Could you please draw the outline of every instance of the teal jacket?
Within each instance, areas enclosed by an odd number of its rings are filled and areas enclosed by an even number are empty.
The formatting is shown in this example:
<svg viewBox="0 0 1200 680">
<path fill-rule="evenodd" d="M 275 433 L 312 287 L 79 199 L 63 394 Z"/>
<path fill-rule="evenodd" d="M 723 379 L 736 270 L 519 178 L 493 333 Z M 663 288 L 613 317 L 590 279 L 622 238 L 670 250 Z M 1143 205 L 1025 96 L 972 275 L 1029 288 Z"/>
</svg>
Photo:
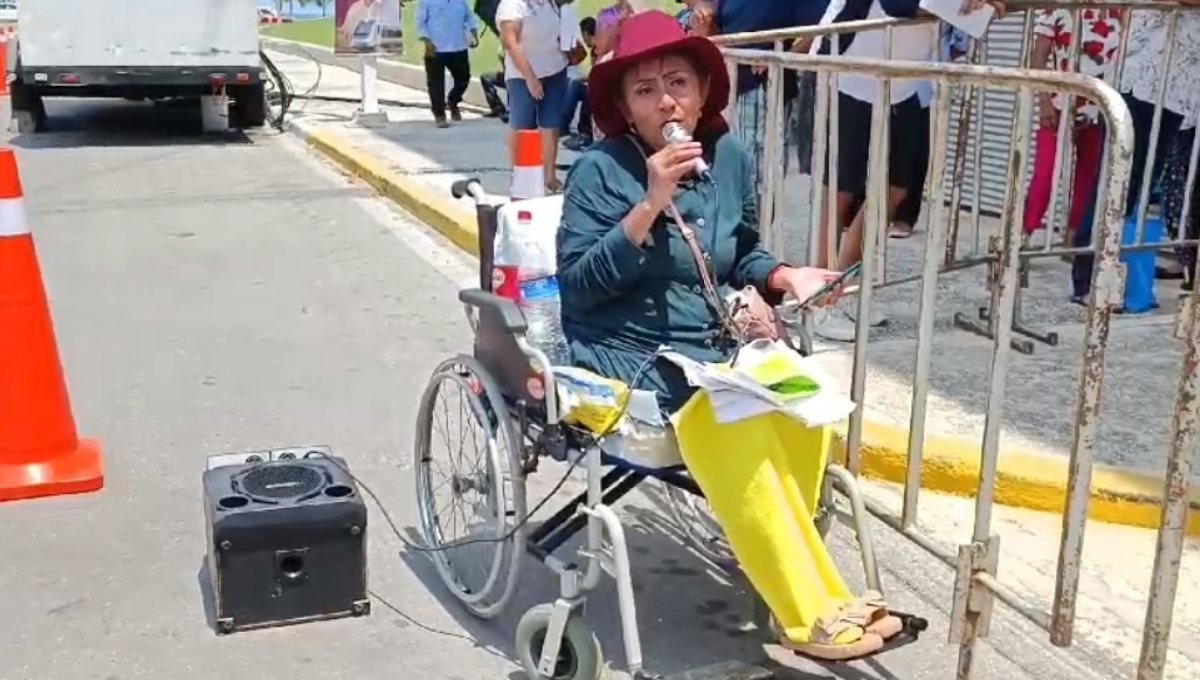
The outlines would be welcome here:
<svg viewBox="0 0 1200 680">
<path fill-rule="evenodd" d="M 575 365 L 629 383 L 646 360 L 663 344 L 697 361 L 715 362 L 727 359 L 730 351 L 719 342 L 721 331 L 716 314 L 703 294 L 702 280 L 691 251 L 672 219 L 664 215 L 655 223 L 646 242 L 640 248 L 625 236 L 621 221 L 644 197 L 648 179 L 645 156 L 632 136 L 603 139 L 574 162 L 567 178 L 562 223 L 558 236 L 558 272 L 565 332 Z M 780 298 L 767 290 L 767 279 L 780 263 L 761 246 L 757 223 L 757 197 L 750 157 L 734 135 L 726 133 L 706 143 L 706 157 L 714 182 L 692 181 L 681 186 L 674 200 L 685 222 L 692 226 L 711 263 L 715 279 L 723 294 L 752 284 L 774 305 Z M 657 391 L 664 409 L 674 411 L 693 393 L 680 371 L 667 361 L 658 358 L 634 386 Z"/>
</svg>

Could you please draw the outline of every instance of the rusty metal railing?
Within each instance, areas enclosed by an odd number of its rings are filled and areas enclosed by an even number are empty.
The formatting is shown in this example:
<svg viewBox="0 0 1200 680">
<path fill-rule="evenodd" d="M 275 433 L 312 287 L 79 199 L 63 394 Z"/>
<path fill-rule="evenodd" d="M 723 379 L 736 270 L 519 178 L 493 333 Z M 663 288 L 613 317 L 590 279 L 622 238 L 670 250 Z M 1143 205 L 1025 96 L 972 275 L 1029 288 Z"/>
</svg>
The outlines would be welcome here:
<svg viewBox="0 0 1200 680">
<path fill-rule="evenodd" d="M 955 326 L 990 339 L 995 333 L 996 280 L 994 264 L 1001 258 L 1002 238 L 996 229 L 985 226 L 983 185 L 1004 185 L 1012 181 L 1012 166 L 1000 176 L 985 177 L 984 151 L 1011 159 L 1017 130 L 1009 128 L 998 143 L 993 124 L 985 135 L 984 119 L 1006 114 L 1004 91 L 990 91 L 989 86 L 957 86 L 947 105 L 954 120 L 954 143 L 945 149 L 950 223 L 942 267 L 945 272 L 988 266 L 989 299 L 978 310 L 978 319 L 966 313 L 955 314 Z M 1036 342 L 1057 345 L 1058 334 L 1031 326 L 1023 320 L 1023 293 L 1030 286 L 1029 267 L 1034 260 L 1092 254 L 1096 243 L 1081 247 L 1070 244 L 1069 207 L 1073 198 L 1065 188 L 1073 185 L 1073 141 L 1067 116 L 1063 116 L 1056 137 L 1057 147 L 1044 240 L 1028 238 L 1020 253 L 1023 266 L 1011 343 L 1018 352 L 1033 353 Z M 1188 226 L 1200 220 L 1190 209 L 1200 138 L 1192 143 L 1186 185 L 1189 189 L 1180 214 L 1169 215 L 1168 231 L 1177 232 L 1173 237 L 1147 240 L 1146 220 L 1156 218 L 1149 200 L 1154 159 L 1165 154 L 1158 139 L 1164 117 L 1162 100 L 1168 73 L 1161 69 L 1148 162 L 1137 170 L 1145 175 L 1137 211 L 1136 239 L 1121 245 L 1126 254 L 1139 251 L 1176 252 L 1189 258 L 1200 241 Z M 818 234 L 819 215 L 837 194 L 836 177 L 831 177 L 823 196 L 815 169 L 828 153 L 830 166 L 837 166 L 837 149 L 826 145 L 827 138 L 836 138 L 839 119 L 837 98 L 818 99 L 813 140 L 813 191 L 808 203 L 812 212 L 807 258 L 810 263 L 833 260 L 833 234 Z M 1051 8 L 1068 12 L 1077 27 L 1082 9 L 1139 10 L 1135 16 L 1161 14 L 1165 22 L 1166 40 L 1169 45 L 1185 12 L 1200 18 L 1194 7 L 1164 2 L 1068 3 L 1010 2 L 1009 29 L 1019 23 L 1026 40 L 1017 47 L 1019 58 L 1008 66 L 1028 67 L 1028 41 L 1035 11 Z M 715 39 L 724 46 L 772 43 L 779 52 L 787 40 L 824 38 L 868 31 L 883 31 L 890 35 L 896 28 L 933 23 L 931 17 L 911 20 L 879 19 L 724 36 Z M 782 190 L 784 183 L 776 171 L 787 151 L 784 144 L 767 143 L 764 148 L 762 191 L 765 205 L 775 205 L 771 192 Z M 896 272 L 888 277 L 889 239 L 881 233 L 875 252 L 881 264 L 876 269 L 877 283 L 884 287 L 912 284 L 920 277 L 916 272 Z M 1015 205 L 1028 199 L 1028 182 L 1022 182 L 1013 193 L 1006 185 L 995 216 L 999 224 L 1006 224 Z M 967 57 L 970 62 L 988 66 L 993 31 L 975 43 Z M 781 232 L 771 227 L 771 211 L 764 210 L 760 218 L 765 243 L 780 244 Z M 1124 20 L 1114 72 L 1120 72 L 1129 42 L 1131 21 Z M 768 130 L 781 123 L 782 101 L 777 94 L 767 105 Z M 837 74 L 830 74 L 817 85 L 821 91 L 831 86 Z M 1033 167 L 1034 153 L 1020 156 L 1028 171 Z M 831 244 L 826 252 L 817 252 L 819 242 Z M 1075 97 L 1068 97 L 1063 109 L 1073 108 Z M 1078 55 L 1080 41 L 1074 41 L 1074 57 Z M 997 143 L 1008 147 L 1003 152 L 996 150 Z M 1015 128 L 1019 119 L 1013 114 L 1011 124 Z"/>
<path fill-rule="evenodd" d="M 959 645 L 958 679 L 974 677 L 977 644 L 987 634 L 994 599 L 1001 601 L 1049 633 L 1053 645 L 1072 645 L 1104 375 L 1105 354 L 1114 311 L 1121 303 L 1125 286 L 1122 253 L 1193 246 L 1197 239 L 1184 237 L 1146 242 L 1144 226 L 1149 208 L 1149 182 L 1143 181 L 1136 214 L 1136 239 L 1126 243 L 1127 195 L 1132 171 L 1149 178 L 1162 119 L 1165 75 L 1160 76 L 1149 155 L 1145 168 L 1131 168 L 1135 129 L 1127 103 L 1111 84 L 1074 73 L 985 65 L 985 52 L 977 45 L 968 64 L 900 62 L 781 52 L 782 41 L 866 30 L 891 31 L 926 21 L 881 19 L 837 25 L 721 37 L 731 72 L 743 64 L 767 69 L 767 117 L 762 168 L 762 230 L 766 245 L 778 249 L 784 229 L 784 70 L 815 73 L 817 96 L 807 248 L 810 261 L 820 260 L 820 231 L 831 227 L 821 219 L 821 204 L 837 195 L 836 176 L 825 182 L 826 167 L 836 167 L 836 91 L 837 77 L 850 73 L 878 77 L 878 101 L 889 101 L 893 78 L 927 78 L 938 85 L 931 109 L 931 165 L 925 208 L 930 214 L 924 237 L 925 256 L 919 273 L 890 280 L 885 277 L 889 213 L 887 163 L 889 124 L 888 107 L 874 107 L 870 133 L 862 285 L 859 295 L 851 397 L 861 405 L 865 398 L 869 320 L 873 294 L 882 287 L 914 282 L 920 286 L 906 476 L 901 512 L 870 501 L 867 507 L 891 527 L 956 570 L 950 638 Z M 1020 326 L 1020 298 L 1029 261 L 1048 255 L 1094 255 L 1090 300 L 1085 313 L 1081 376 L 1072 427 L 1068 488 L 1052 607 L 1048 612 L 1035 608 L 997 577 L 999 544 L 991 529 L 1004 395 L 1012 351 L 1029 350 L 1018 338 L 1033 332 Z M 933 347 L 936 296 L 939 279 L 976 265 L 989 267 L 990 300 L 982 333 L 993 341 L 972 540 L 952 551 L 921 532 L 917 524 Z M 1091 245 L 1083 249 L 1056 243 L 1049 228 L 1044 242 L 1035 246 L 1025 233 L 1025 205 L 1030 162 L 1029 153 L 1037 91 L 1063 94 L 1067 111 L 1077 97 L 1097 103 L 1106 129 Z M 1137 675 L 1139 680 L 1161 680 L 1164 674 L 1188 508 L 1191 458 L 1198 444 L 1200 349 L 1200 297 L 1194 292 L 1184 303 L 1178 329 L 1187 342 L 1164 486 L 1164 505 Z M 974 153 L 972 229 L 979 233 L 979 122 L 986 91 L 1005 93 L 1016 100 L 998 231 L 963 255 L 958 245 L 966 160 Z M 1174 3 L 1106 3 L 1102 6 L 1164 12 L 1168 43 L 1176 30 L 1182 8 Z M 861 468 L 863 413 L 851 416 L 847 443 L 849 468 L 857 474 Z M 1200 147 L 1199 140 L 1190 149 L 1181 232 L 1186 230 Z M 1058 198 L 1062 170 L 1071 144 L 1066 124 L 1059 124 L 1054 196 Z M 1074 12 L 1101 4 L 1072 2 L 1053 5 Z M 737 45 L 775 43 L 775 51 L 739 49 Z M 1012 11 L 1036 9 L 1046 5 L 1013 2 Z M 1049 211 L 1051 224 L 1061 219 L 1055 197 Z"/>
</svg>

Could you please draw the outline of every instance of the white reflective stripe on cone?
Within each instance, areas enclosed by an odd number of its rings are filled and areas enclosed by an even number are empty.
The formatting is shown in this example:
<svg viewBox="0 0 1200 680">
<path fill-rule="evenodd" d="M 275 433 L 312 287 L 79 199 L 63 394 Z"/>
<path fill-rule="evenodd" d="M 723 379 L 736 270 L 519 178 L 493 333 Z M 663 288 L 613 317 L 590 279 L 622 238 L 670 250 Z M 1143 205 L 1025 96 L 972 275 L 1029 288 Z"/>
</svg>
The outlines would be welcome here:
<svg viewBox="0 0 1200 680">
<path fill-rule="evenodd" d="M 523 168 L 519 167 L 514 169 L 509 193 L 511 198 L 520 200 L 545 197 L 545 177 L 542 168 Z"/>
<path fill-rule="evenodd" d="M 30 234 L 30 230 L 23 199 L 0 200 L 0 238 L 26 235 Z"/>
</svg>

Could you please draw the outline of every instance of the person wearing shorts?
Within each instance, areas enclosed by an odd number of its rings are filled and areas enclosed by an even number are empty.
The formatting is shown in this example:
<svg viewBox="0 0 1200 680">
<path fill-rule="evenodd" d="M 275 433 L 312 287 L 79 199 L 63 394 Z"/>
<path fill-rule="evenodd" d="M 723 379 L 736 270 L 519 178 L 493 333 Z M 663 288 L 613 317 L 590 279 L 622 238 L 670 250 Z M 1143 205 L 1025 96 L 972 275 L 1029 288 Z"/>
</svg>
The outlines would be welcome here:
<svg viewBox="0 0 1200 680">
<path fill-rule="evenodd" d="M 559 134 L 566 104 L 568 56 L 560 45 L 561 25 L 560 10 L 556 0 L 500 0 L 496 17 L 505 51 L 505 74 L 509 114 L 509 145 L 512 164 L 516 163 L 516 131 L 538 130 L 541 136 L 546 189 L 552 193 L 562 189 L 556 173 Z"/>
</svg>

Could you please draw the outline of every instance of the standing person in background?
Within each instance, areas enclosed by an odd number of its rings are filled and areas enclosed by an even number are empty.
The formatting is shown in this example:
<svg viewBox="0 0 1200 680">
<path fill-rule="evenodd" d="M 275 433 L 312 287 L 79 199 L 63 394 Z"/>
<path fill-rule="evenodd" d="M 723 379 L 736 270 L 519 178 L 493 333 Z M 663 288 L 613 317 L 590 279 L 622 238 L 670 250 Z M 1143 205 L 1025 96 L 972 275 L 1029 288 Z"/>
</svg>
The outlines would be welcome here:
<svg viewBox="0 0 1200 680">
<path fill-rule="evenodd" d="M 1163 177 L 1163 212 L 1167 229 L 1173 239 L 1183 239 L 1194 240 L 1200 237 L 1200 188 L 1193 177 L 1191 187 L 1190 206 L 1184 207 L 1187 198 L 1189 166 L 1196 133 L 1195 121 L 1191 126 L 1178 132 L 1168 152 Z M 1157 278 L 1172 279 L 1182 278 L 1181 287 L 1184 291 L 1192 291 L 1196 271 L 1197 249 L 1195 245 L 1175 247 L 1180 270 L 1177 276 L 1169 272 L 1158 273 Z M 1184 213 L 1188 213 L 1185 224 Z"/>
<path fill-rule="evenodd" d="M 561 134 L 564 138 L 563 146 L 569 150 L 579 151 L 593 144 L 593 131 L 590 108 L 587 93 L 587 79 L 580 64 L 572 64 L 568 69 L 568 90 L 565 113 Z M 591 17 L 585 17 L 578 23 L 580 44 L 589 51 L 594 47 L 597 21 Z M 571 127 L 575 120 L 578 114 L 577 132 L 572 134 Z"/>
<path fill-rule="evenodd" d="M 889 228 L 889 237 L 895 239 L 909 238 L 914 232 L 920 218 L 929 167 L 929 145 L 924 145 L 925 153 L 915 160 L 913 168 L 914 176 L 910 184 L 911 188 L 897 207 Z M 967 54 L 970 48 L 970 37 L 962 31 L 945 23 L 941 25 L 942 44 L 942 61 L 956 61 Z M 934 82 L 926 80 L 920 84 L 918 94 L 921 104 L 927 110 L 926 117 L 935 93 Z"/>
<path fill-rule="evenodd" d="M 838 146 L 838 165 L 826 174 L 836 173 L 838 192 L 833 206 L 823 205 L 817 266 L 826 266 L 831 238 L 839 238 L 836 250 L 837 267 L 843 271 L 862 261 L 866 227 L 866 212 L 859 200 L 866 195 L 874 108 L 880 105 L 888 107 L 889 133 L 887 144 L 887 195 L 873 198 L 886 201 L 888 224 L 895 217 L 897 209 L 910 194 L 922 190 L 929 156 L 930 111 L 927 107 L 931 91 L 923 78 L 891 78 L 890 100 L 879 103 L 879 78 L 861 74 L 841 74 L 838 78 L 838 135 L 829 142 Z M 845 36 L 838 40 L 837 53 L 850 58 L 928 62 L 937 58 L 942 36 L 934 23 L 893 27 L 890 38 L 882 31 L 866 31 Z M 920 12 L 919 0 L 846 0 L 841 7 L 831 6 L 828 13 L 836 13 L 835 22 L 886 18 L 913 18 Z M 850 342 L 856 340 L 857 310 L 844 305 L 832 308 L 814 317 L 813 333 L 827 340 Z M 964 15 L 992 4 L 997 18 L 1003 16 L 1006 4 L 1000 0 L 970 0 L 961 8 Z M 868 326 L 881 326 L 888 320 L 873 309 Z"/>
<path fill-rule="evenodd" d="M 700 0 L 693 5 L 691 22 L 693 34 L 704 36 L 773 30 L 799 26 L 817 25 L 825 12 L 829 0 Z M 752 157 L 756 184 L 763 173 L 762 162 L 766 115 L 766 69 L 739 66 L 737 76 L 736 99 L 734 105 L 735 131 Z M 790 100 L 796 95 L 796 77 L 794 71 L 785 71 L 784 100 Z M 756 49 L 773 50 L 773 44 L 740 45 L 739 49 Z"/>
<path fill-rule="evenodd" d="M 675 0 L 677 4 L 683 4 L 683 8 L 678 11 L 676 15 L 676 19 L 684 30 L 689 34 L 693 33 L 693 24 L 694 8 L 699 0 Z"/>
<path fill-rule="evenodd" d="M 564 112 L 567 89 L 568 46 L 560 45 L 561 21 L 557 0 L 501 0 L 496 16 L 505 52 L 505 73 L 509 112 L 509 147 L 512 165 L 516 164 L 516 132 L 520 130 L 539 130 L 541 137 L 546 191 L 556 194 L 563 186 L 557 175 L 558 137 Z"/>
<path fill-rule="evenodd" d="M 1151 146 L 1155 147 L 1154 162 L 1150 168 L 1149 181 L 1153 183 L 1160 177 L 1172 142 L 1185 120 L 1193 120 L 1200 112 L 1200 12 L 1186 11 L 1178 13 L 1173 42 L 1168 42 L 1168 25 L 1172 12 L 1131 10 L 1125 18 L 1129 23 L 1127 47 L 1118 87 L 1129 110 L 1134 135 L 1129 183 L 1125 199 L 1125 216 L 1129 219 L 1137 214 Z M 1090 253 L 1073 257 L 1073 302 L 1088 304 L 1094 258 Z M 1084 228 L 1076 232 L 1078 242 L 1091 245 L 1091 221 L 1084 218 Z M 1161 95 L 1163 105 L 1157 137 L 1153 137 L 1156 103 Z M 1181 5 L 1200 6 L 1200 0 L 1179 0 Z M 1165 70 L 1165 92 L 1159 93 L 1159 81 Z"/>
<path fill-rule="evenodd" d="M 1085 9 L 1080 12 L 1082 31 L 1076 31 L 1070 9 L 1037 10 L 1034 22 L 1030 61 L 1031 68 L 1080 73 L 1113 83 L 1121 30 L 1121 9 Z M 1099 107 L 1093 102 L 1076 97 L 1075 110 L 1067 124 L 1074 143 L 1074 184 L 1067 228 L 1072 234 L 1080 229 L 1089 201 L 1093 200 L 1101 165 L 1105 135 Z M 1058 133 L 1065 99 L 1063 95 L 1044 91 L 1039 94 L 1039 117 L 1035 140 L 1035 162 L 1026 206 L 1024 230 L 1027 236 L 1042 228 L 1053 191 L 1058 150 Z M 1072 43 L 1081 40 L 1078 63 L 1072 63 Z"/>
<path fill-rule="evenodd" d="M 596 38 L 594 44 L 594 59 L 600 59 L 609 54 L 614 48 L 617 33 L 626 20 L 633 14 L 634 10 L 629 0 L 618 0 L 613 4 L 599 11 L 596 16 Z"/>
<path fill-rule="evenodd" d="M 498 71 L 486 73 L 480 76 L 480 84 L 490 111 L 483 117 L 492 118 L 500 118 L 506 125 L 509 121 L 508 109 L 504 99 L 499 93 L 506 88 L 504 73 L 505 54 L 502 48 L 497 52 L 500 69 Z"/>
<path fill-rule="evenodd" d="M 417 10 L 417 31 L 424 48 L 424 66 L 431 107 L 437 127 L 444 128 L 449 126 L 446 116 L 448 106 L 451 120 L 462 121 L 460 105 L 470 81 L 469 49 L 477 47 L 479 42 L 480 22 L 466 0 L 420 0 Z M 452 76 L 453 84 L 448 96 L 446 90 L 446 71 Z"/>
</svg>

